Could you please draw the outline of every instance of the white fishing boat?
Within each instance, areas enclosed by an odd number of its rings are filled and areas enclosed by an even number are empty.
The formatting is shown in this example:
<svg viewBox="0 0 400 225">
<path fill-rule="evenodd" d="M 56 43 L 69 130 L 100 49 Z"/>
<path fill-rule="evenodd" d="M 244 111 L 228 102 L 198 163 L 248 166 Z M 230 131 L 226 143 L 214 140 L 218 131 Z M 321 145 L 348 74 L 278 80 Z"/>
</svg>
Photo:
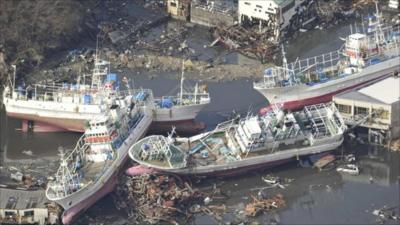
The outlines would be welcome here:
<svg viewBox="0 0 400 225">
<path fill-rule="evenodd" d="M 5 106 L 7 116 L 23 120 L 23 131 L 31 130 L 37 132 L 71 131 L 76 132 L 84 132 L 84 124 L 95 117 L 104 113 L 107 107 L 119 99 L 124 97 L 139 89 L 131 89 L 127 81 L 127 90 L 119 91 L 119 80 L 117 74 L 110 72 L 110 62 L 98 59 L 96 55 L 93 72 L 91 76 L 91 84 L 86 84 L 86 75 L 82 79 L 78 78 L 77 84 L 58 83 L 29 85 L 27 88 L 19 87 L 15 87 L 15 66 L 14 69 L 14 76 L 9 78 L 8 85 L 5 86 L 3 96 L 3 103 Z M 159 132 L 170 130 L 172 126 L 176 126 L 180 132 L 195 132 L 204 128 L 203 124 L 193 122 L 197 115 L 204 107 L 210 103 L 210 97 L 206 87 L 201 88 L 196 84 L 194 88 L 188 89 L 183 87 L 184 76 L 182 71 L 181 86 L 180 92 L 175 96 L 165 96 L 154 100 L 154 105 L 152 130 Z"/>
<path fill-rule="evenodd" d="M 46 195 L 48 199 L 57 203 L 64 209 L 62 220 L 63 224 L 70 224 L 78 215 L 86 210 L 98 200 L 113 190 L 116 183 L 119 171 L 127 158 L 129 147 L 145 135 L 152 121 L 153 100 L 152 91 L 143 89 L 134 93 L 133 97 L 128 97 L 116 104 L 112 104 L 103 115 L 100 115 L 91 120 L 86 127 L 85 132 L 78 141 L 74 150 L 66 154 L 62 152 L 60 166 L 55 176 L 55 180 L 49 182 L 46 191 Z"/>
<path fill-rule="evenodd" d="M 318 56 L 306 59 L 298 60 L 292 63 L 287 63 L 283 50 L 283 66 L 277 66 L 266 69 L 261 81 L 254 83 L 253 87 L 268 99 L 269 103 L 274 104 L 280 104 L 286 109 L 299 109 L 307 105 L 322 103 L 331 101 L 333 95 L 349 90 L 361 87 L 399 72 L 400 72 L 400 28 L 391 26 L 385 27 L 381 26 L 381 16 L 376 5 L 377 12 L 374 18 L 369 18 L 369 25 L 366 33 L 354 33 L 348 36 L 344 45 L 341 49 Z"/>
<path fill-rule="evenodd" d="M 178 132 L 189 132 L 198 131 L 204 128 L 204 125 L 195 123 L 194 120 L 199 112 L 210 103 L 211 99 L 206 86 L 204 85 L 200 87 L 197 82 L 194 87 L 189 86 L 184 86 L 184 63 L 182 63 L 182 71 L 180 83 L 180 90 L 175 96 L 163 96 L 160 98 L 155 98 L 155 111 L 153 120 L 152 129 L 157 132 L 165 132 L 171 130 L 172 126 L 176 127 Z"/>
<path fill-rule="evenodd" d="M 110 72 L 110 65 L 109 61 L 99 60 L 96 56 L 93 72 L 91 76 L 91 84 L 86 84 L 85 75 L 82 79 L 78 78 L 77 84 L 59 83 L 42 83 L 30 85 L 25 88 L 21 86 L 16 87 L 15 78 L 16 67 L 14 65 L 14 77 L 9 79 L 8 85 L 5 86 L 3 96 L 3 103 L 5 106 L 7 116 L 23 120 L 23 130 L 33 129 L 38 132 L 59 131 L 64 131 L 83 132 L 85 122 L 92 119 L 96 116 L 104 113 L 109 105 L 113 104 L 119 96 L 116 90 L 117 81 L 117 75 Z"/>
<path fill-rule="evenodd" d="M 303 155 L 309 155 L 333 150 L 343 143 L 343 133 L 346 129 L 344 122 L 334 105 L 319 104 L 305 107 L 303 111 L 286 113 L 281 109 L 275 109 L 262 116 L 249 116 L 238 121 L 232 120 L 218 125 L 215 130 L 187 138 L 173 138 L 173 132 L 167 137 L 156 135 L 144 138 L 131 147 L 129 151 L 130 158 L 142 165 L 157 170 L 186 175 L 216 176 L 223 175 L 234 175 L 246 172 L 250 170 L 276 165 L 292 160 Z"/>
</svg>

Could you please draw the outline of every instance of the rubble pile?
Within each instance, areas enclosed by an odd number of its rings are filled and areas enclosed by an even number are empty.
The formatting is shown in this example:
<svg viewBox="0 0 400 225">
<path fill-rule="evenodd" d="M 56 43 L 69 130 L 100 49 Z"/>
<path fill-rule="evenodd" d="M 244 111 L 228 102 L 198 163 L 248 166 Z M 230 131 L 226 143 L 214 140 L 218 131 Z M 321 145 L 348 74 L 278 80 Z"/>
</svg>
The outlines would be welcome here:
<svg viewBox="0 0 400 225">
<path fill-rule="evenodd" d="M 214 30 L 213 35 L 216 39 L 213 43 L 221 42 L 230 49 L 235 50 L 248 57 L 253 58 L 257 58 L 261 63 L 265 63 L 272 60 L 275 54 L 279 51 L 279 47 L 276 36 L 277 31 L 276 28 L 271 25 L 267 25 L 261 32 L 255 28 L 245 28 L 241 26 L 237 25 L 230 26 L 228 27 L 221 25 Z M 269 23 L 274 25 L 274 22 Z"/>
<path fill-rule="evenodd" d="M 253 200 L 254 201 L 246 205 L 245 210 L 245 215 L 247 216 L 254 217 L 256 216 L 263 211 L 267 211 L 280 208 L 285 206 L 285 202 L 283 198 L 283 195 L 279 194 L 276 195 L 270 199 L 262 199 L 260 200 L 252 196 Z"/>
<path fill-rule="evenodd" d="M 176 224 L 174 216 L 187 219 L 191 217 L 190 209 L 192 205 L 201 203 L 204 198 L 200 192 L 192 188 L 189 183 L 176 176 L 168 175 L 157 175 L 145 174 L 137 177 L 122 179 L 126 182 L 121 185 L 118 185 L 116 191 L 116 204 L 118 208 L 126 210 L 131 219 L 139 223 L 145 222 L 153 224 L 164 221 Z"/>
</svg>

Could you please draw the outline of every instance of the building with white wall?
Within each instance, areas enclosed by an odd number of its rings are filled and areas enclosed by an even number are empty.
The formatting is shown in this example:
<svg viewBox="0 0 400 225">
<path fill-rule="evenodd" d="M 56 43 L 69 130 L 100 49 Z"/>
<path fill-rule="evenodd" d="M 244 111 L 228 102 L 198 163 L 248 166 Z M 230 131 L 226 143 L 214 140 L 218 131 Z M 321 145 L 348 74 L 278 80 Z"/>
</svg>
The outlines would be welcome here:
<svg viewBox="0 0 400 225">
<path fill-rule="evenodd" d="M 347 123 L 351 125 L 374 112 L 375 115 L 363 122 L 360 126 L 368 129 L 369 137 L 377 136 L 378 142 L 382 142 L 382 139 L 394 139 L 400 137 L 400 77 L 392 76 L 376 83 L 358 90 L 340 94 L 333 97 L 333 100 L 337 106 L 338 109 Z"/>
<path fill-rule="evenodd" d="M 255 20 L 262 24 L 267 24 L 270 22 L 277 22 L 281 29 L 285 28 L 289 23 L 290 18 L 295 14 L 295 8 L 304 0 L 238 0 L 238 20 L 240 24 L 246 19 L 251 21 Z"/>
</svg>

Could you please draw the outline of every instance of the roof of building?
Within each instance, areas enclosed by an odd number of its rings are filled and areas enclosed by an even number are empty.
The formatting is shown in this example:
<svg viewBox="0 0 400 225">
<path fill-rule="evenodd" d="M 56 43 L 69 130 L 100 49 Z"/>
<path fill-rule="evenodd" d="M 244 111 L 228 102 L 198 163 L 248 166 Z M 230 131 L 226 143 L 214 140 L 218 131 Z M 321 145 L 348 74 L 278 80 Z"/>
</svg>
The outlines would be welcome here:
<svg viewBox="0 0 400 225">
<path fill-rule="evenodd" d="M 378 104 L 385 104 L 385 103 L 369 96 L 364 94 L 357 91 L 351 91 L 349 92 L 345 92 L 337 95 L 333 98 L 338 99 L 336 98 L 343 99 L 352 100 L 366 102 Z"/>
<path fill-rule="evenodd" d="M 391 104 L 397 101 L 400 101 L 400 78 L 396 77 L 390 77 L 371 85 L 356 91 L 352 91 L 343 93 L 337 95 L 338 98 L 345 99 L 360 101 L 379 104 Z"/>
<path fill-rule="evenodd" d="M 361 93 L 376 99 L 387 104 L 391 104 L 400 100 L 400 78 L 392 76 L 376 83 L 361 89 L 358 91 Z"/>
<path fill-rule="evenodd" d="M 29 190 L 31 191 L 12 189 L 4 188 L 0 188 L 0 209 L 18 209 L 41 208 L 46 208 L 45 203 L 49 202 L 46 197 L 45 195 L 45 191 L 43 190 Z"/>
<path fill-rule="evenodd" d="M 279 5 L 281 7 L 283 7 L 291 3 L 292 2 L 294 1 L 292 0 L 274 0 L 278 6 Z"/>
</svg>

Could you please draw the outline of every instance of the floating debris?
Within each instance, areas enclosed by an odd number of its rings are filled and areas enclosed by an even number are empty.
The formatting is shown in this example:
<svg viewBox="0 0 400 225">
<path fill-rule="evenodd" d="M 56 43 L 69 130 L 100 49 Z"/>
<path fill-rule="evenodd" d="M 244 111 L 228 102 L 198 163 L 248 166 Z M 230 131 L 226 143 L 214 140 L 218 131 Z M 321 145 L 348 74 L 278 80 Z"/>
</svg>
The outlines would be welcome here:
<svg viewBox="0 0 400 225">
<path fill-rule="evenodd" d="M 245 210 L 245 215 L 247 216 L 254 217 L 258 215 L 261 211 L 267 211 L 280 208 L 284 206 L 285 206 L 285 202 L 283 198 L 283 195 L 279 194 L 278 194 L 270 199 L 260 200 L 252 196 L 253 200 L 253 202 L 246 205 Z"/>
<path fill-rule="evenodd" d="M 201 204 L 207 204 L 211 202 L 211 198 L 207 197 L 206 198 L 197 190 L 193 189 L 189 182 L 184 180 L 177 176 L 167 175 L 142 174 L 142 175 L 130 178 L 126 177 L 118 186 L 116 190 L 117 197 L 116 204 L 119 208 L 125 209 L 130 217 L 136 221 L 154 224 L 162 221 L 177 224 L 175 220 L 177 218 L 189 219 L 194 212 L 205 211 L 210 212 L 212 209 L 205 209 Z"/>
<path fill-rule="evenodd" d="M 347 165 L 340 166 L 335 170 L 338 172 L 347 173 L 353 175 L 359 175 L 359 171 L 360 173 L 358 166 L 354 164 L 345 164 Z"/>
<path fill-rule="evenodd" d="M 334 155 L 330 154 L 326 155 L 322 157 L 317 161 L 314 163 L 314 167 L 319 168 L 317 169 L 321 170 L 326 166 L 331 163 L 336 159 Z"/>
<path fill-rule="evenodd" d="M 388 220 L 392 220 L 396 221 L 400 220 L 400 216 L 396 215 L 395 208 L 396 210 L 397 206 L 393 207 L 389 207 L 385 206 L 383 208 L 379 209 L 373 210 L 372 214 L 378 217 L 377 222 L 379 222 L 381 224 Z"/>
</svg>

